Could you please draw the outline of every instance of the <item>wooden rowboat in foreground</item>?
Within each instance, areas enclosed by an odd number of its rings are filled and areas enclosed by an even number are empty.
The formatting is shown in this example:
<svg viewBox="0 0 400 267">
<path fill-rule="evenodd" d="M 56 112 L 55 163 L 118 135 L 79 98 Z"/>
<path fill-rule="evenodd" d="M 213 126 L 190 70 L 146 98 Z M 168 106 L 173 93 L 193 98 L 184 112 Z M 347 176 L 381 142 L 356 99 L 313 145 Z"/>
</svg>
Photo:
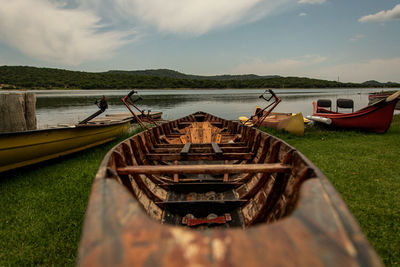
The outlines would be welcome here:
<svg viewBox="0 0 400 267">
<path fill-rule="evenodd" d="M 117 145 L 105 156 L 94 181 L 87 211 L 80 245 L 78 266 L 380 266 L 381 262 L 361 231 L 342 199 L 322 172 L 299 152 L 283 141 L 258 130 L 236 122 L 224 120 L 203 112 L 198 112 L 188 116 L 156 127 L 138 134 Z"/>
</svg>

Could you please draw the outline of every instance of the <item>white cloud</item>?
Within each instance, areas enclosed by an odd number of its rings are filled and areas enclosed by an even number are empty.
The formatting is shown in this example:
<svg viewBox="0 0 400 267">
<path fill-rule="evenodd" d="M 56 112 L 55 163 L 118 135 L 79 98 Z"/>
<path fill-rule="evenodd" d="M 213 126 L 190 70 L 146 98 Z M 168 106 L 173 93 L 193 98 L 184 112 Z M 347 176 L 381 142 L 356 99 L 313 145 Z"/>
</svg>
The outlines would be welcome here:
<svg viewBox="0 0 400 267">
<path fill-rule="evenodd" d="M 303 4 L 321 4 L 327 1 L 325 0 L 299 0 L 298 3 Z"/>
<path fill-rule="evenodd" d="M 35 0 L 14 0 L 10 1 L 0 0 L 0 41 L 5 43 L 15 48 L 32 57 L 43 60 L 62 63 L 69 65 L 77 65 L 87 60 L 103 58 L 126 42 L 122 39 L 127 36 L 119 32 L 111 31 L 100 32 L 104 28 L 99 24 L 100 18 L 90 12 L 76 9 L 64 9 L 65 2 L 61 1 Z"/>
<path fill-rule="evenodd" d="M 397 4 L 392 10 L 382 11 L 381 11 L 377 13 L 364 16 L 359 19 L 359 22 L 365 23 L 368 22 L 382 22 L 392 20 L 399 20 L 400 18 L 400 4 Z"/>
<path fill-rule="evenodd" d="M 111 55 L 113 51 L 126 43 L 125 38 L 130 34 L 130 42 L 135 37 L 145 36 L 149 29 L 154 28 L 161 32 L 177 34 L 200 35 L 213 30 L 229 26 L 251 22 L 259 19 L 271 13 L 286 4 L 290 4 L 293 0 L 180 0 L 67 0 L 0 0 L 0 41 L 36 59 L 70 65 L 78 65 L 85 61 L 104 58 Z M 123 29 L 130 32 L 115 31 L 111 28 Z"/>
<path fill-rule="evenodd" d="M 391 81 L 394 82 L 400 82 L 400 57 L 388 59 L 374 59 L 357 62 L 352 62 L 334 65 L 330 65 L 328 58 L 320 55 L 308 55 L 298 58 L 289 58 L 272 61 L 256 59 L 252 59 L 245 63 L 240 64 L 230 72 L 238 74 L 251 73 L 262 75 L 270 75 L 293 76 L 316 78 L 330 80 L 336 80 L 339 75 L 341 81 L 346 82 L 363 82 L 369 80 L 377 80 L 383 82 Z"/>
<path fill-rule="evenodd" d="M 366 37 L 362 34 L 357 34 L 359 35 L 356 35 L 352 37 L 349 39 L 351 42 L 355 42 L 360 40 L 361 39 L 365 38 Z"/>
<path fill-rule="evenodd" d="M 299 16 L 307 16 L 307 13 L 300 13 Z"/>
<path fill-rule="evenodd" d="M 169 33 L 200 35 L 212 30 L 239 23 L 244 23 L 256 20 L 268 14 L 279 6 L 289 2 L 292 0 L 217 0 L 167 0 L 115 0 L 115 9 L 119 11 L 125 18 L 132 18 L 146 25 L 150 25 L 157 28 L 160 32 L 171 32 Z M 85 2 L 94 0 L 83 0 Z"/>
</svg>

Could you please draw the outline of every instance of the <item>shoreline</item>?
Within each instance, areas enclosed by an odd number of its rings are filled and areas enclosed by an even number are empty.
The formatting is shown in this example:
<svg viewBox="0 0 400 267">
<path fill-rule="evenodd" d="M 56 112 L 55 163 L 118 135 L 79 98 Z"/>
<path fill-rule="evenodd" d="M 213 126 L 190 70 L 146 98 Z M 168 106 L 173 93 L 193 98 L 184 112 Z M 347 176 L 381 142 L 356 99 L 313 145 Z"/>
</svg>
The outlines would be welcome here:
<svg viewBox="0 0 400 267">
<path fill-rule="evenodd" d="M 154 90 L 158 91 L 173 90 L 185 91 L 198 90 L 266 90 L 270 89 L 275 90 L 279 89 L 282 90 L 310 90 L 321 89 L 325 90 L 334 89 L 340 89 L 363 90 L 380 89 L 383 91 L 386 91 L 381 89 L 386 89 L 388 91 L 392 90 L 397 91 L 395 90 L 400 90 L 400 87 L 322 87 L 306 88 L 296 87 L 278 88 L 266 87 L 264 88 L 123 88 L 125 89 L 117 88 L 112 89 L 102 88 L 93 89 L 71 88 L 36 88 L 4 89 L 0 88 L 0 93 L 7 92 L 13 92 L 36 91 L 87 91 L 128 91 L 132 90 L 139 91 L 147 91 Z"/>
</svg>

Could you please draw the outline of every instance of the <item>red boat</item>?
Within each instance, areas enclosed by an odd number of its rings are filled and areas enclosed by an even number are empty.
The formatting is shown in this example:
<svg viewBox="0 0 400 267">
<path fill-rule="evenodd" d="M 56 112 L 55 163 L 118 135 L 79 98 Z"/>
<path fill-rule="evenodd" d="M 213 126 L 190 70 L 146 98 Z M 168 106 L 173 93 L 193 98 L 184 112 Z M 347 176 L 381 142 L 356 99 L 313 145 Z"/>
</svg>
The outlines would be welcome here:
<svg viewBox="0 0 400 267">
<path fill-rule="evenodd" d="M 306 117 L 312 120 L 325 123 L 338 128 L 345 128 L 358 129 L 383 133 L 387 131 L 390 126 L 392 119 L 394 110 L 400 96 L 400 90 L 388 97 L 355 112 L 347 113 L 334 112 L 325 108 L 329 105 L 320 105 L 316 102 L 313 102 L 313 116 Z M 350 108 L 349 104 L 349 100 L 338 99 L 337 103 L 337 107 Z M 327 102 L 322 101 L 321 104 L 327 104 Z M 344 102 L 345 106 L 341 106 Z"/>
</svg>

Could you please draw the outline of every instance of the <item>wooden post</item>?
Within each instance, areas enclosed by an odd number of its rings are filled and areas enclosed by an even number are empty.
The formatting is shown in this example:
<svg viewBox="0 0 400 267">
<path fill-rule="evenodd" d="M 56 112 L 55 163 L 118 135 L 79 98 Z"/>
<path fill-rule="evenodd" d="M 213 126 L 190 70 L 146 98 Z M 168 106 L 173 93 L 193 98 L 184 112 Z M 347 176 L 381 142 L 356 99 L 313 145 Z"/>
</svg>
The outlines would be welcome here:
<svg viewBox="0 0 400 267">
<path fill-rule="evenodd" d="M 0 132 L 16 132 L 21 131 L 32 130 L 36 129 L 36 115 L 35 113 L 36 97 L 34 93 L 27 93 L 26 95 L 22 93 L 6 93 L 4 94 L 0 94 Z"/>
<path fill-rule="evenodd" d="M 25 105 L 24 96 L 20 93 L 8 93 L 4 94 L 0 94 L 0 132 L 9 132 L 24 131 L 26 130 L 25 111 Z"/>
<path fill-rule="evenodd" d="M 36 109 L 36 96 L 34 92 L 26 92 L 25 95 L 25 118 L 27 129 L 28 130 L 36 130 L 37 128 Z"/>
</svg>

